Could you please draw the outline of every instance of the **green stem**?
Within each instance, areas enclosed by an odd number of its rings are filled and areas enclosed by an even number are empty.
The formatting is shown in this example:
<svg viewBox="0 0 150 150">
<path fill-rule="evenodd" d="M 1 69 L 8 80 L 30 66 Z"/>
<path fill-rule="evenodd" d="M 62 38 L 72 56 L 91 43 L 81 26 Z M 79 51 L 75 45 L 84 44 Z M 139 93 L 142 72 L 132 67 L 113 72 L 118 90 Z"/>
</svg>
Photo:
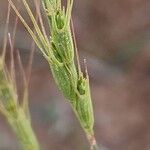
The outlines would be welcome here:
<svg viewBox="0 0 150 150">
<path fill-rule="evenodd" d="M 87 138 L 90 144 L 90 150 L 99 150 L 96 140 L 94 136 L 95 135 L 87 135 Z"/>
<path fill-rule="evenodd" d="M 14 114 L 8 117 L 8 121 L 16 134 L 18 139 L 19 140 L 23 150 L 39 150 L 39 145 L 37 141 L 36 137 L 32 129 L 31 125 L 30 120 L 28 120 L 25 114 L 22 109 L 18 109 Z"/>
<path fill-rule="evenodd" d="M 91 149 L 92 150 L 99 150 L 97 145 L 93 145 Z"/>
</svg>

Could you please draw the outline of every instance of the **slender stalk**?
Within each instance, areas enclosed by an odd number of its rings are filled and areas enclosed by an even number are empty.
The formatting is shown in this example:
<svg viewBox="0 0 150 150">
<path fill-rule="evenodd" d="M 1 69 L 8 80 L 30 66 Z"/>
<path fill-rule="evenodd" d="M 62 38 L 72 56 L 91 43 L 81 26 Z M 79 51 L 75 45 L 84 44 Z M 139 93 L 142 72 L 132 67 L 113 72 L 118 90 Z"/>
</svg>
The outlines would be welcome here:
<svg viewBox="0 0 150 150">
<path fill-rule="evenodd" d="M 91 136 L 87 135 L 87 138 L 90 144 L 90 149 L 93 150 L 99 150 L 98 147 L 96 140 L 93 134 L 93 136 L 89 135 Z"/>
<path fill-rule="evenodd" d="M 97 145 L 93 145 L 91 149 L 92 150 L 99 150 Z"/>
</svg>

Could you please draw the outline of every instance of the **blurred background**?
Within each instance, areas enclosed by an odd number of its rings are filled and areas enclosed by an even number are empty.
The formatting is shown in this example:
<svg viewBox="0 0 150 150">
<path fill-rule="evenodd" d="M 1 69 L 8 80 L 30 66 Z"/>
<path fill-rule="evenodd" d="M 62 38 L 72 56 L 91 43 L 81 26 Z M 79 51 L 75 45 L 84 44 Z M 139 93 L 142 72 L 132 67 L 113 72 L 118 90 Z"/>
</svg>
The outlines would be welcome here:
<svg viewBox="0 0 150 150">
<path fill-rule="evenodd" d="M 150 64 L 150 0 L 81 0 L 75 0 L 73 12 L 73 18 L 81 64 L 86 57 L 90 76 L 92 97 L 95 115 L 95 134 L 98 142 L 102 150 L 150 150 Z M 33 125 L 39 141 L 40 141 L 42 150 L 88 150 L 89 146 L 85 136 L 69 105 L 57 88 L 52 77 L 48 64 L 43 58 L 38 49 L 36 49 L 33 62 L 32 72 L 29 93 L 30 91 L 30 107 Z M 19 22 L 17 29 L 15 49 L 19 49 L 24 66 L 26 69 L 28 63 L 32 40 L 21 23 Z M 9 127 L 5 119 L 1 114 L 0 116 L 0 150 L 19 150 L 19 145 L 13 133 Z M 3 36 L 7 11 L 7 0 L 0 0 L 0 47 L 2 47 L 3 41 Z M 19 2 L 19 9 L 29 24 L 31 23 L 22 4 Z M 12 10 L 10 21 L 9 31 L 12 32 L 15 20 L 15 15 Z"/>
</svg>

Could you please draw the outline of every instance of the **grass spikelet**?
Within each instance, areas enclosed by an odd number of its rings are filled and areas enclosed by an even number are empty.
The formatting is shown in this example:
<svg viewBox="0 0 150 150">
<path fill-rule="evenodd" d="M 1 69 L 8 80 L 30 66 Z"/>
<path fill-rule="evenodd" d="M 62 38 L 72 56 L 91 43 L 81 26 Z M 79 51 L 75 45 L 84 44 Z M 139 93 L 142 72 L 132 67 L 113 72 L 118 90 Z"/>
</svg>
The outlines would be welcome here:
<svg viewBox="0 0 150 150">
<path fill-rule="evenodd" d="M 13 0 L 8 0 L 14 10 L 28 31 L 39 48 L 44 55 L 49 64 L 54 78 L 58 87 L 63 94 L 71 105 L 81 125 L 84 130 L 89 141 L 91 146 L 91 150 L 97 149 L 96 146 L 96 142 L 94 136 L 93 126 L 94 124 L 93 109 L 90 92 L 89 79 L 87 71 L 87 67 L 85 67 L 85 77 L 83 73 L 80 68 L 79 61 L 78 64 L 78 68 L 76 67 L 74 59 L 76 57 L 74 53 L 75 49 L 77 55 L 76 44 L 74 40 L 73 41 L 74 34 L 71 30 L 70 24 L 71 22 L 71 15 L 73 3 L 73 0 L 67 0 L 66 8 L 61 5 L 61 0 L 42 0 L 43 7 L 46 15 L 49 26 L 51 37 L 47 38 L 43 29 L 43 24 L 41 30 L 33 15 L 29 6 L 26 1 L 27 0 L 22 0 L 22 1 L 31 20 L 35 29 L 35 34 L 27 24 L 20 14 L 12 1 Z"/>
</svg>

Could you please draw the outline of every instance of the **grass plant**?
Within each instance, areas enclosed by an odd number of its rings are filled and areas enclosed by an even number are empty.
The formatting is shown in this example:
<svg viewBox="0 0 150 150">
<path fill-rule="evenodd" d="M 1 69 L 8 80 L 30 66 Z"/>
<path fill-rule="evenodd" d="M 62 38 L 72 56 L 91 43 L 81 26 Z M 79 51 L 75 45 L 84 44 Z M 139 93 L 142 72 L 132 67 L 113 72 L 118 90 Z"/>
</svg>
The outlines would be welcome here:
<svg viewBox="0 0 150 150">
<path fill-rule="evenodd" d="M 82 127 L 90 143 L 91 150 L 97 150 L 97 146 L 96 141 L 94 135 L 93 127 L 94 123 L 93 108 L 91 98 L 89 82 L 89 78 L 87 68 L 86 62 L 84 59 L 85 69 L 82 73 L 80 66 L 75 38 L 73 30 L 70 29 L 74 27 L 71 25 L 71 16 L 73 4 L 73 0 L 67 0 L 66 7 L 62 5 L 62 0 L 42 0 L 42 5 L 49 25 L 50 35 L 47 35 L 40 12 L 38 8 L 40 24 L 39 26 L 26 0 L 21 0 L 31 20 L 34 27 L 35 33 L 31 28 L 26 22 L 22 16 L 19 12 L 12 0 L 8 0 L 11 6 L 24 25 L 38 47 L 41 51 L 44 57 L 47 61 L 51 69 L 54 78 L 58 87 L 70 104 Z M 78 65 L 75 65 L 75 58 L 77 59 Z"/>
<path fill-rule="evenodd" d="M 11 9 L 9 4 L 8 9 L 8 11 L 6 25 L 6 29 L 5 33 L 3 50 L 1 55 L 0 56 L 0 112 L 4 115 L 10 126 L 12 128 L 21 144 L 23 150 L 37 150 L 39 149 L 39 145 L 37 141 L 36 137 L 32 128 L 31 123 L 29 112 L 28 103 L 28 85 L 27 78 L 25 78 L 25 74 L 23 73 L 23 69 L 19 53 L 18 54 L 18 60 L 20 68 L 23 74 L 24 89 L 23 100 L 22 102 L 19 102 L 19 98 L 17 90 L 17 85 L 15 75 L 15 66 L 13 54 L 14 48 L 13 49 L 15 33 L 17 25 L 17 18 L 15 23 L 13 35 L 13 40 L 9 32 L 8 31 L 9 18 Z M 9 41 L 10 49 L 11 50 L 10 55 L 10 60 L 11 58 L 10 64 L 10 68 L 6 65 L 5 60 L 6 53 L 6 49 L 8 41 Z"/>
</svg>

